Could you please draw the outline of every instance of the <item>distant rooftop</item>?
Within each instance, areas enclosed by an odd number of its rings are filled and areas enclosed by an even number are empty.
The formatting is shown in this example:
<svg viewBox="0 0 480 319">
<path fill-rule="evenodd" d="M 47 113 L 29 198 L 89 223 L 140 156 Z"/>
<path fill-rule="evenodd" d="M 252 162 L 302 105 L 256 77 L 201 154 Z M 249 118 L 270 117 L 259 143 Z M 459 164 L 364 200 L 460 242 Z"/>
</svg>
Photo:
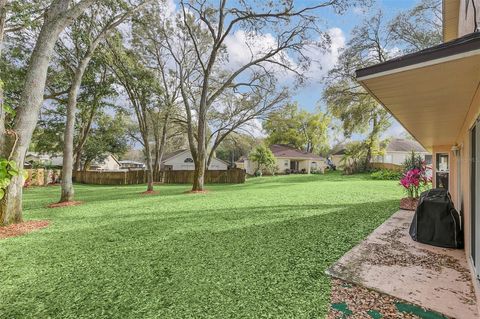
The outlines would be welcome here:
<svg viewBox="0 0 480 319">
<path fill-rule="evenodd" d="M 271 150 L 275 157 L 297 158 L 314 159 L 324 159 L 320 156 L 312 153 L 302 151 L 295 148 L 291 146 L 282 144 L 274 144 L 270 146 L 270 150 Z"/>
</svg>

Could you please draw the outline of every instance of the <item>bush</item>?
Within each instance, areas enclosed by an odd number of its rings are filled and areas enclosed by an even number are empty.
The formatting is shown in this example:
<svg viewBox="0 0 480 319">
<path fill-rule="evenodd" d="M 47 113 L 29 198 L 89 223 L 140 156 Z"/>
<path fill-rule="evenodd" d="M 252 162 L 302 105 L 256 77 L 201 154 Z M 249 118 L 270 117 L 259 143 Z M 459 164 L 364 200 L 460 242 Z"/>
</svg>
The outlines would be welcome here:
<svg viewBox="0 0 480 319">
<path fill-rule="evenodd" d="M 398 180 L 402 178 L 402 173 L 399 171 L 392 170 L 388 169 L 382 169 L 371 173 L 371 178 L 377 180 Z"/>
</svg>

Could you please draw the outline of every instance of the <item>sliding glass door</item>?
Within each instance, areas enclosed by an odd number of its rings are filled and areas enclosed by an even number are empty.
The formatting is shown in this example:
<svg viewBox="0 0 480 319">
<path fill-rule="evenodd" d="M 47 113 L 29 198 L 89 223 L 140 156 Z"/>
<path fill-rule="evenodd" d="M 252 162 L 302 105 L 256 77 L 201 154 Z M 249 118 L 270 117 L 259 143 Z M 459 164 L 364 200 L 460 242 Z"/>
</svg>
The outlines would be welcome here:
<svg viewBox="0 0 480 319">
<path fill-rule="evenodd" d="M 471 185 L 471 205 L 470 228 L 471 230 L 470 239 L 466 238 L 466 240 L 470 240 L 471 250 L 470 250 L 472 261 L 476 270 L 477 278 L 480 278 L 480 236 L 479 232 L 480 228 L 480 127 L 477 120 L 477 124 L 473 127 L 471 137 Z"/>
</svg>

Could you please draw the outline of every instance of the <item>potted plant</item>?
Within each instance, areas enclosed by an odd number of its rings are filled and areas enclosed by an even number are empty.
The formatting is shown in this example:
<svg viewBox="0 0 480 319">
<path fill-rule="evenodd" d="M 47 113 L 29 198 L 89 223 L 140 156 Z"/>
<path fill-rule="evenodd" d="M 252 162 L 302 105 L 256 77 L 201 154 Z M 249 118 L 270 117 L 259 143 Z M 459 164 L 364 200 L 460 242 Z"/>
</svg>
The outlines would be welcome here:
<svg viewBox="0 0 480 319">
<path fill-rule="evenodd" d="M 408 197 L 401 199 L 400 204 L 400 209 L 411 210 L 415 210 L 417 206 L 420 193 L 430 187 L 431 180 L 426 174 L 426 169 L 424 161 L 420 168 L 416 167 L 408 170 L 404 173 L 400 181 L 400 184 L 404 189 Z"/>
</svg>

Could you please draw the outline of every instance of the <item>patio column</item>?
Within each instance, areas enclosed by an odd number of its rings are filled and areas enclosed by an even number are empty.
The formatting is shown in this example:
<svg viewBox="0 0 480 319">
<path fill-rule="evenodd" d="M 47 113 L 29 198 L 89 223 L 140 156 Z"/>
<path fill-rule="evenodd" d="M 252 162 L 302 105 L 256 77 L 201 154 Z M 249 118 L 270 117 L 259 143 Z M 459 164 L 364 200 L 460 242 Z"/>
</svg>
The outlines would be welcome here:
<svg viewBox="0 0 480 319">
<path fill-rule="evenodd" d="M 310 174 L 311 172 L 311 160 L 307 160 L 307 174 Z"/>
</svg>

